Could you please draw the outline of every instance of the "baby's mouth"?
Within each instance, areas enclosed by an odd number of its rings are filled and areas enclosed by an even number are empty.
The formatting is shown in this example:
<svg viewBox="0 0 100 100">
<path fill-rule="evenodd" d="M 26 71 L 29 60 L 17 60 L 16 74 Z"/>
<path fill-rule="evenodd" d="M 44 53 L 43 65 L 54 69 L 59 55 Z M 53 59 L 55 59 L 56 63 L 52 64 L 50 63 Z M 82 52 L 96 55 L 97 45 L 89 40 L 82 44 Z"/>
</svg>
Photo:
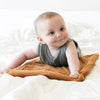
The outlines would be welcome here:
<svg viewBox="0 0 100 100">
<path fill-rule="evenodd" d="M 61 41 L 65 39 L 63 38 L 59 38 L 61 39 L 57 39 L 57 41 Z"/>
</svg>

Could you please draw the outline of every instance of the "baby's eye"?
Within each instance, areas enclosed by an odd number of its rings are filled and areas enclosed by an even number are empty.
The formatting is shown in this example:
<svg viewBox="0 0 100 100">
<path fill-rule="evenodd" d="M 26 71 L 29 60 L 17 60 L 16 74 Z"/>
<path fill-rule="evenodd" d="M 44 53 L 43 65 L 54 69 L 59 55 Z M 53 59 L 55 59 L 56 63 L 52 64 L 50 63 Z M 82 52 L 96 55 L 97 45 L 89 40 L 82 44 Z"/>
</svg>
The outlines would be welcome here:
<svg viewBox="0 0 100 100">
<path fill-rule="evenodd" d="M 55 33 L 53 31 L 49 33 L 49 35 L 53 35 Z"/>
<path fill-rule="evenodd" d="M 64 30 L 63 26 L 61 29 L 60 27 L 60 31 L 64 31 Z"/>
</svg>

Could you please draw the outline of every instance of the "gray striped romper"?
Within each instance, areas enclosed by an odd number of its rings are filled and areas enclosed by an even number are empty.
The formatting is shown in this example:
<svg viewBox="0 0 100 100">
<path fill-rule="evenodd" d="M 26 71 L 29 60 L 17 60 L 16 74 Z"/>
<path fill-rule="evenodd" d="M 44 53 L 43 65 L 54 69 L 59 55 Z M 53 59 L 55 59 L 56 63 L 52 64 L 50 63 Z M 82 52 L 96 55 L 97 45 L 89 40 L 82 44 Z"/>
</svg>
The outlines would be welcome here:
<svg viewBox="0 0 100 100">
<path fill-rule="evenodd" d="M 77 50 L 78 56 L 80 56 L 81 51 L 77 43 L 77 42 L 72 39 L 69 38 L 67 42 L 62 46 L 60 48 L 56 57 L 53 57 L 50 53 L 48 46 L 45 44 L 39 43 L 38 48 L 38 56 L 39 56 L 41 61 L 42 61 L 43 64 L 46 64 L 51 65 L 56 67 L 61 66 L 68 66 L 66 55 L 65 53 L 69 43 L 72 41 L 74 42 Z"/>
</svg>

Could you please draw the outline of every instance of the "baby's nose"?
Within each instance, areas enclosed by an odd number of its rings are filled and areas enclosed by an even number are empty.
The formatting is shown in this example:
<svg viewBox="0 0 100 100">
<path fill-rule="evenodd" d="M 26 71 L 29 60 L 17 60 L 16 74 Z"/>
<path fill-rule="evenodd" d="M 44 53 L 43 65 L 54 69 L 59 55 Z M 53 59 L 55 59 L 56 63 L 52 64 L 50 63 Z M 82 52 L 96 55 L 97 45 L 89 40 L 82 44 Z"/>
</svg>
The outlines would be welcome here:
<svg viewBox="0 0 100 100">
<path fill-rule="evenodd" d="M 57 37 L 61 37 L 61 33 L 57 33 Z"/>
</svg>

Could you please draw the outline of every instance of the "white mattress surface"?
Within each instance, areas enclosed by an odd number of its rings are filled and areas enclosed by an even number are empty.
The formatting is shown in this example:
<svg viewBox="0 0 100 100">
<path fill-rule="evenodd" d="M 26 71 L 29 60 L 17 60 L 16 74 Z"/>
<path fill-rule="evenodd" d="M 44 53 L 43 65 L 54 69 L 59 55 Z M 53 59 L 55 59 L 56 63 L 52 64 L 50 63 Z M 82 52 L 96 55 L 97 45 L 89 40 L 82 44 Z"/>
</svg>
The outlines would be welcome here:
<svg viewBox="0 0 100 100">
<path fill-rule="evenodd" d="M 22 78 L 20 77 L 14 77 L 10 75 L 6 74 L 0 75 L 0 100 L 95 100 L 100 100 L 100 58 L 98 58 L 95 65 L 92 70 L 86 78 L 86 80 L 82 82 L 64 81 L 60 80 L 50 79 L 45 76 L 40 75 L 34 76 L 30 76 Z M 21 12 L 14 12 L 10 11 L 8 12 L 4 11 L 3 13 L 1 10 L 0 15 L 0 23 L 1 21 L 0 26 L 1 27 L 0 34 L 0 70 L 6 68 L 15 56 L 21 52 L 36 45 L 38 42 L 36 39 L 36 35 L 34 31 L 33 24 L 35 18 L 43 11 Z M 82 52 L 82 55 L 87 55 L 91 54 L 96 53 L 100 54 L 100 13 L 98 12 L 72 12 L 68 12 L 62 11 L 64 12 L 58 12 L 64 17 L 68 31 L 70 36 L 78 42 Z"/>
</svg>

